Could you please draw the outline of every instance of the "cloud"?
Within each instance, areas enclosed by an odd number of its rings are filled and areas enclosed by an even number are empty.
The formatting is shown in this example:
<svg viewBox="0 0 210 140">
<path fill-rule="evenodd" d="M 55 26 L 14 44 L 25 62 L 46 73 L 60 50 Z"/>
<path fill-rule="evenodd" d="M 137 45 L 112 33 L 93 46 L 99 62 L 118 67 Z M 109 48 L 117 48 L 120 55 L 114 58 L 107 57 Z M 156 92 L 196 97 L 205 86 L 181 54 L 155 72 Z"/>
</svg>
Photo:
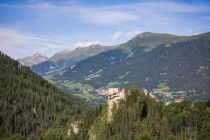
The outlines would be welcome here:
<svg viewBox="0 0 210 140">
<path fill-rule="evenodd" d="M 75 44 L 74 45 L 75 48 L 80 47 L 88 47 L 88 46 L 100 44 L 100 42 L 98 41 L 89 41 L 87 42 L 79 42 Z"/>
<path fill-rule="evenodd" d="M 64 50 L 72 50 L 78 47 L 87 47 L 91 45 L 96 45 L 100 43 L 99 41 L 95 41 L 79 42 L 71 40 L 68 40 L 57 37 L 58 38 L 45 36 L 40 36 L 24 32 L 21 32 L 17 30 L 8 28 L 4 28 L 0 27 L 0 51 L 4 52 L 6 54 L 15 58 L 19 58 L 34 54 L 34 53 L 38 52 L 48 56 L 50 56 L 57 52 Z"/>
<path fill-rule="evenodd" d="M 30 55 L 36 52 L 43 53 L 48 56 L 51 55 L 56 52 L 63 49 L 73 49 L 71 48 L 75 42 L 74 41 L 56 38 L 44 36 L 39 36 L 32 34 L 18 31 L 14 29 L 6 28 L 2 28 L 1 26 L 0 31 L 0 42 L 1 42 L 0 46 L 0 50 L 9 55 L 10 56 L 17 58 L 25 56 Z"/>
<path fill-rule="evenodd" d="M 79 13 L 79 18 L 80 18 L 86 21 L 94 23 L 103 24 L 117 24 L 126 22 L 130 21 L 134 21 L 139 19 L 141 18 L 137 15 L 133 13 L 125 12 L 117 10 L 112 10 L 96 8 L 95 9 L 83 8 L 84 9 L 80 9 L 80 11 L 76 11 Z"/>
<path fill-rule="evenodd" d="M 28 11 L 37 15 L 35 16 L 42 18 L 42 17 L 46 18 L 46 17 L 55 19 L 60 17 L 71 18 L 77 18 L 87 22 L 99 24 L 105 24 L 110 25 L 115 24 L 119 24 L 127 22 L 131 22 L 141 20 L 144 18 L 152 18 L 162 20 L 164 20 L 165 13 L 176 13 L 189 12 L 193 13 L 198 12 L 210 12 L 210 5 L 200 3 L 190 4 L 171 2 L 164 1 L 154 2 L 140 2 L 129 4 L 123 4 L 103 6 L 95 5 L 83 5 L 77 2 L 73 2 L 64 4 L 60 4 L 51 2 L 38 2 L 33 3 L 29 3 L 17 5 L 11 5 L 1 4 L 0 7 L 3 8 L 16 8 Z"/>
<path fill-rule="evenodd" d="M 140 7 L 142 8 L 139 10 L 146 10 L 160 12 L 173 12 L 177 13 L 182 12 L 210 12 L 210 8 L 209 5 L 200 3 L 196 3 L 192 4 L 174 2 L 166 1 L 161 1 L 157 2 L 145 2 L 133 4 L 133 5 L 131 4 L 134 9 L 138 9 Z"/>
<path fill-rule="evenodd" d="M 118 32 L 114 32 L 112 36 L 112 39 L 115 40 L 123 36 L 124 34 L 124 32 L 122 31 L 116 31 Z"/>
<path fill-rule="evenodd" d="M 117 31 L 112 34 L 111 37 L 113 40 L 116 40 L 123 37 L 130 37 L 128 38 L 133 37 L 134 37 L 134 36 L 139 34 L 143 32 L 139 30 L 134 30 L 132 31 L 126 31 L 128 32 L 122 31 Z"/>
<path fill-rule="evenodd" d="M 111 35 L 107 37 L 112 39 L 111 41 L 100 39 L 104 42 L 120 42 L 120 39 L 127 39 L 141 33 L 141 30 L 134 30 L 128 31 L 128 29 L 134 29 L 133 26 L 141 26 L 144 30 L 161 31 L 169 31 L 173 29 L 178 32 L 185 32 L 193 33 L 198 30 L 194 25 L 190 26 L 191 23 L 185 22 L 186 12 L 193 14 L 205 12 L 210 12 L 210 4 L 195 3 L 191 4 L 164 1 L 142 2 L 127 4 L 105 5 L 107 6 L 97 5 L 84 5 L 76 0 L 66 3 L 56 3 L 52 1 L 44 2 L 40 0 L 32 0 L 23 4 L 0 4 L 1 13 L 0 18 L 5 22 L 0 25 L 5 24 L 16 24 L 21 21 L 24 24 L 19 26 L 27 29 L 45 23 L 45 27 L 51 23 L 49 28 L 56 24 L 58 24 L 54 27 L 63 28 L 68 28 L 72 25 L 78 25 L 79 27 L 86 28 L 90 23 L 100 25 L 96 27 L 93 34 L 97 34 L 96 31 L 104 33 L 105 30 L 113 29 L 113 27 L 121 27 L 118 29 L 124 29 L 115 32 Z M 37 52 L 44 53 L 48 56 L 63 49 L 73 49 L 76 47 L 84 47 L 96 43 L 98 41 L 83 42 L 75 41 L 64 38 L 45 36 L 41 36 L 36 34 L 32 34 L 14 29 L 0 27 L 0 50 L 16 58 L 32 54 L 30 53 Z M 73 34 L 77 30 L 82 35 L 83 29 L 77 29 L 72 29 Z M 40 22 L 44 20 L 50 19 L 50 22 Z M 204 18 L 209 21 L 209 15 Z M 189 28 L 184 27 L 190 27 L 196 31 L 193 31 Z M 42 32 L 40 28 L 38 32 Z M 9 15 L 4 15 L 5 12 Z M 93 37 L 98 39 L 98 36 Z M 196 19 L 194 16 L 192 19 Z M 202 26 L 202 23 L 198 24 Z M 107 27 L 101 25 L 107 25 Z M 90 29 L 94 27 L 92 25 Z M 51 31 L 55 33 L 57 31 Z M 112 34 L 109 31 L 108 34 Z M 82 24 L 87 23 L 89 24 Z M 60 27 L 65 26 L 67 27 Z"/>
</svg>

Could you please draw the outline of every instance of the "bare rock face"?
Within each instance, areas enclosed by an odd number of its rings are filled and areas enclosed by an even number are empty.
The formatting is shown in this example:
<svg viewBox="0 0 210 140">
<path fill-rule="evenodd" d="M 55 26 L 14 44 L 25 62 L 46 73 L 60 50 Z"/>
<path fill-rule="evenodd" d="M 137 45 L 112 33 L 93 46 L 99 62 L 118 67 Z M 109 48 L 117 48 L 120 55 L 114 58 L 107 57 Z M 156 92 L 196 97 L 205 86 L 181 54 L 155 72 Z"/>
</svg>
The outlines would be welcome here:
<svg viewBox="0 0 210 140">
<path fill-rule="evenodd" d="M 42 62 L 47 60 L 48 58 L 48 57 L 43 55 L 39 53 L 36 53 L 31 56 L 29 56 L 22 58 L 17 59 L 21 64 L 27 66 L 31 66 Z"/>
<path fill-rule="evenodd" d="M 96 134 L 93 127 L 89 130 L 88 134 L 89 132 L 89 140 L 96 140 L 97 138 L 96 139 Z"/>
<path fill-rule="evenodd" d="M 71 133 L 75 134 L 78 134 L 79 133 L 79 129 L 81 124 L 82 123 L 77 121 L 75 122 L 74 122 L 70 124 L 70 128 L 68 129 L 67 136 L 69 137 L 73 134 Z"/>
</svg>

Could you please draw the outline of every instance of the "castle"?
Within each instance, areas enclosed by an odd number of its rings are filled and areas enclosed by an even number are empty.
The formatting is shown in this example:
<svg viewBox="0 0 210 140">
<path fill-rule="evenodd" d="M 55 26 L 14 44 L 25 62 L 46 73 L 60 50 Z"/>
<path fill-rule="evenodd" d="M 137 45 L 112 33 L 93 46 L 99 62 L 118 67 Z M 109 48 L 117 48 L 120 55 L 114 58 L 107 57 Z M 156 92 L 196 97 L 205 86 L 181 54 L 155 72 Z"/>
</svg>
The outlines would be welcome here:
<svg viewBox="0 0 210 140">
<path fill-rule="evenodd" d="M 107 113 L 107 118 L 109 122 L 112 121 L 112 110 L 114 105 L 115 105 L 117 106 L 120 99 L 124 99 L 125 97 L 125 89 L 119 90 L 119 88 L 109 88 L 108 91 L 108 100 L 107 102 L 108 106 L 107 110 L 108 108 Z"/>
<path fill-rule="evenodd" d="M 182 98 L 177 98 L 176 100 L 175 98 L 175 103 L 180 103 L 184 101 L 184 99 Z"/>
<path fill-rule="evenodd" d="M 109 88 L 108 91 L 108 101 L 121 99 L 125 97 L 125 89 L 119 90 L 119 88 Z"/>
</svg>

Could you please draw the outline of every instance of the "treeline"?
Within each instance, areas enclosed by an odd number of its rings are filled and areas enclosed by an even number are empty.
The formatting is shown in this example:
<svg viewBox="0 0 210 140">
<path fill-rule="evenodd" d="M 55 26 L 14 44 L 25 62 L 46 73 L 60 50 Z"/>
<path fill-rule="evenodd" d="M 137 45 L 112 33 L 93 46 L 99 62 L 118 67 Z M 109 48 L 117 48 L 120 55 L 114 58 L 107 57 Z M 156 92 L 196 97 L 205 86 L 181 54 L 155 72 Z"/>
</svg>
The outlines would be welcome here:
<svg viewBox="0 0 210 140">
<path fill-rule="evenodd" d="M 17 137 L 18 138 L 23 138 L 38 139 L 39 136 L 44 135 L 46 131 L 50 128 L 54 129 L 60 128 L 64 128 L 69 121 L 74 120 L 82 116 L 84 112 L 92 109 L 87 106 L 82 102 L 78 99 L 72 96 L 66 94 L 61 91 L 42 78 L 31 71 L 30 68 L 20 65 L 17 61 L 13 60 L 7 56 L 0 52 L 0 139 L 5 139 L 9 137 L 12 139 Z"/>
<path fill-rule="evenodd" d="M 126 98 L 126 100 L 122 100 L 113 111 L 113 122 L 107 122 L 107 111 L 105 107 L 102 114 L 98 116 L 91 129 L 90 137 L 94 137 L 98 140 L 162 140 L 210 140 L 210 101 L 206 102 L 200 102 L 192 103 L 188 101 L 184 101 L 180 103 L 173 103 L 167 106 L 162 103 L 158 102 L 143 94 L 144 93 L 136 88 L 132 88 L 130 94 Z"/>
</svg>

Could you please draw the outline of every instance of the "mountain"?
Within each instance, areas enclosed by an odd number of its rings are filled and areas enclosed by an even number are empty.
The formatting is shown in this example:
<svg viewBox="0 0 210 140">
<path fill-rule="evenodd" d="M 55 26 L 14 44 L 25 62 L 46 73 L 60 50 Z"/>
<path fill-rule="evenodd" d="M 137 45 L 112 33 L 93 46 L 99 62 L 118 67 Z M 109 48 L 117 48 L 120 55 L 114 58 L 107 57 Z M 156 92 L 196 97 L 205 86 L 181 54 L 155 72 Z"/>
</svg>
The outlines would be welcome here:
<svg viewBox="0 0 210 140">
<path fill-rule="evenodd" d="M 47 60 L 48 58 L 48 57 L 43 55 L 39 53 L 36 53 L 31 56 L 29 56 L 22 58 L 17 59 L 21 64 L 27 66 L 31 66 L 42 62 Z"/>
<path fill-rule="evenodd" d="M 76 63 L 89 57 L 96 55 L 100 53 L 111 49 L 116 48 L 116 46 L 102 46 L 98 44 L 97 44 L 86 47 L 79 47 L 72 51 L 64 50 L 60 52 L 57 53 L 48 59 L 48 61 L 45 61 L 36 65 L 33 65 L 32 68 L 33 71 L 40 75 L 45 75 L 52 72 L 59 71 L 64 68 L 69 67 L 70 67 Z"/>
<path fill-rule="evenodd" d="M 103 52 L 110 49 L 114 48 L 116 46 L 102 46 L 98 44 L 94 44 L 92 45 L 91 45 L 87 47 L 79 47 L 72 51 L 69 51 L 71 52 L 65 50 L 57 53 L 50 58 L 49 57 L 49 61 L 51 61 L 56 62 L 61 60 L 62 59 L 68 60 L 73 62 L 71 63 L 74 63 L 89 57 L 92 56 L 93 56 L 100 53 L 101 52 Z"/>
<path fill-rule="evenodd" d="M 194 100 L 207 100 L 210 96 L 210 69 L 209 71 L 210 63 L 210 33 L 206 33 L 192 36 L 179 36 L 166 34 L 162 34 L 146 32 L 138 35 L 126 43 L 119 45 L 119 47 L 99 54 L 80 61 L 73 66 L 62 70 L 62 71 L 57 72 L 46 75 L 45 78 L 64 90 L 71 93 L 75 91 L 79 93 L 79 90 L 82 94 L 86 90 L 102 89 L 109 87 L 125 87 L 133 85 L 147 89 L 154 94 L 155 97 L 162 101 L 172 101 L 177 97 L 181 96 L 187 99 Z M 81 96 L 81 94 L 76 95 Z"/>
<path fill-rule="evenodd" d="M 138 35 L 134 37 L 134 38 L 127 42 L 121 45 L 122 46 L 126 48 L 130 48 L 137 47 L 141 48 L 145 51 L 149 51 L 163 44 L 168 44 L 172 42 L 179 41 L 184 39 L 188 37 L 184 36 L 180 36 L 168 34 L 153 33 L 149 32 L 145 32 L 143 33 Z"/>
<path fill-rule="evenodd" d="M 78 117 L 84 113 L 88 109 L 87 105 L 82 102 L 77 98 L 69 95 L 63 92 L 39 76 L 38 76 L 27 67 L 22 65 L 16 61 L 10 58 L 2 53 L 0 53 L 0 139 L 6 139 L 6 137 L 22 137 L 26 136 L 31 139 L 38 139 L 37 137 L 41 135 L 48 130 L 56 130 L 60 133 L 57 128 L 63 127 L 71 120 Z"/>
</svg>

